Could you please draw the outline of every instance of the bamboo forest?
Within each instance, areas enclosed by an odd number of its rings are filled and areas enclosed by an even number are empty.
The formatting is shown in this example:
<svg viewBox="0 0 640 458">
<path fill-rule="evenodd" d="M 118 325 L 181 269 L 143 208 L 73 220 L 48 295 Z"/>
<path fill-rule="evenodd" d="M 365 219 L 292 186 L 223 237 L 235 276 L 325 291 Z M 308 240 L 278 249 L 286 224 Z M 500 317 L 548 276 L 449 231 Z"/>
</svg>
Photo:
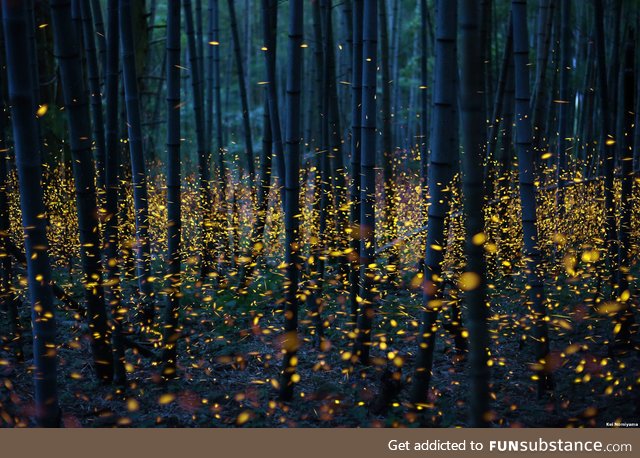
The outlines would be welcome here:
<svg viewBox="0 0 640 458">
<path fill-rule="evenodd" d="M 631 0 L 0 0 L 0 427 L 312 427 L 603 427 L 605 422 L 638 421 L 640 414 L 639 298 L 640 206 L 640 1 Z"/>
</svg>

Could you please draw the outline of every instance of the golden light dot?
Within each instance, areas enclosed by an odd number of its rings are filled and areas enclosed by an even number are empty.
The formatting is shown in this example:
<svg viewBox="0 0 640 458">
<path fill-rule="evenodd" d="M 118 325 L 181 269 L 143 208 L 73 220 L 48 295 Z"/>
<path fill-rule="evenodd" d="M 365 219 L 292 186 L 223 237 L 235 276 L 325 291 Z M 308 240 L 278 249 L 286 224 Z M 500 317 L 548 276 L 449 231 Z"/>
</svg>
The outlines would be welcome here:
<svg viewBox="0 0 640 458">
<path fill-rule="evenodd" d="M 477 273 L 473 272 L 465 272 L 460 275 L 458 281 L 458 285 L 461 290 L 466 291 L 470 291 L 475 289 L 479 286 L 481 282 L 481 278 Z"/>
<path fill-rule="evenodd" d="M 474 235 L 472 239 L 472 243 L 477 246 L 481 245 L 486 242 L 487 238 L 485 234 L 481 232 Z"/>
<path fill-rule="evenodd" d="M 129 398 L 127 401 L 127 408 L 130 412 L 134 412 L 138 410 L 139 410 L 139 403 L 137 400 L 133 398 Z"/>
<path fill-rule="evenodd" d="M 247 422 L 250 418 L 250 413 L 247 411 L 242 411 L 238 416 L 236 420 L 236 424 L 239 425 L 241 425 Z"/>
<path fill-rule="evenodd" d="M 164 405 L 168 404 L 174 401 L 176 398 L 175 394 L 171 393 L 166 393 L 162 395 L 161 395 L 158 401 L 159 404 Z"/>
</svg>

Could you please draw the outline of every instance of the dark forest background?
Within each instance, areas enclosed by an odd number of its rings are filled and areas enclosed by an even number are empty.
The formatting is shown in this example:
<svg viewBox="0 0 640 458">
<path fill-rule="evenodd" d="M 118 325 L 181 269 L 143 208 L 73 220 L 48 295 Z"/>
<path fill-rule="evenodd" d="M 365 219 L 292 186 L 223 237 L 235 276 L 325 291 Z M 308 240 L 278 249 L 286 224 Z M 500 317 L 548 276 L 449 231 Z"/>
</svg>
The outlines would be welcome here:
<svg viewBox="0 0 640 458">
<path fill-rule="evenodd" d="M 640 27 L 640 3 L 636 0 L 227 0 L 0 0 L 0 426 L 202 427 L 449 426 L 549 427 L 590 426 L 638 419 L 638 203 L 640 82 L 637 37 Z"/>
</svg>

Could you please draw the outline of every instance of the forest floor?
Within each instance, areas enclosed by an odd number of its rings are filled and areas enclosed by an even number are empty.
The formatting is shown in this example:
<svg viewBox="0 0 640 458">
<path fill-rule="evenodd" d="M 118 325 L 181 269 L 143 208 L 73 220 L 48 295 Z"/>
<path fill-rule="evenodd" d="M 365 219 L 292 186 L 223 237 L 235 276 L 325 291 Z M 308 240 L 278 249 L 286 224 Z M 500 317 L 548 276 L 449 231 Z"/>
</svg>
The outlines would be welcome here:
<svg viewBox="0 0 640 458">
<path fill-rule="evenodd" d="M 373 364 L 367 368 L 352 364 L 345 295 L 331 287 L 324 313 L 327 340 L 322 351 L 315 349 L 309 331 L 310 320 L 301 312 L 302 344 L 298 354 L 299 378 L 292 403 L 278 403 L 276 390 L 281 362 L 280 334 L 282 315 L 275 305 L 280 278 L 276 275 L 259 281 L 243 296 L 224 290 L 211 305 L 190 290 L 185 292 L 184 335 L 178 349 L 178 379 L 163 383 L 156 362 L 132 349 L 127 352 L 128 387 L 119 389 L 95 381 L 86 325 L 74 320 L 71 313 L 61 311 L 57 317 L 60 346 L 58 384 L 64 425 L 70 427 L 337 427 L 466 426 L 468 413 L 467 400 L 470 385 L 466 362 L 453 349 L 453 339 L 444 325 L 439 327 L 428 408 L 418 413 L 408 408 L 408 382 L 414 363 L 420 294 L 407 283 L 378 301 L 372 350 Z M 529 341 L 522 337 L 530 327 L 523 311 L 522 295 L 523 285 L 512 284 L 491 304 L 491 381 L 493 425 L 503 427 L 543 427 L 602 426 L 615 420 L 636 421 L 640 418 L 640 355 L 636 349 L 622 356 L 609 355 L 606 335 L 611 334 L 611 319 L 595 312 L 578 299 L 564 301 L 564 305 L 553 308 L 550 315 L 551 353 L 550 363 L 555 384 L 554 395 L 538 396 L 530 365 L 534 359 Z M 30 334 L 25 332 L 25 362 L 16 364 L 5 346 L 0 349 L 0 426 L 32 426 L 34 410 Z M 23 306 L 23 324 L 29 323 L 28 310 Z"/>
</svg>

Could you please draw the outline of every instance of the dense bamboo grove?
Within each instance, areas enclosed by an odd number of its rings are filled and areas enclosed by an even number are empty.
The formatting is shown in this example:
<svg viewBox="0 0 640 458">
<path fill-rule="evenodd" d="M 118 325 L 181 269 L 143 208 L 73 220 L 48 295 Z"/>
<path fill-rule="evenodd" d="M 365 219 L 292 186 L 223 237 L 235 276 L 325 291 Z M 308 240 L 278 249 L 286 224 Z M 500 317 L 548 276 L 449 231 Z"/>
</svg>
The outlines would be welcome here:
<svg viewBox="0 0 640 458">
<path fill-rule="evenodd" d="M 0 426 L 351 426 L 604 426 L 605 422 L 639 419 L 638 293 L 640 132 L 639 5 L 633 0 L 315 0 L 301 1 L 135 0 L 1 0 L 0 50 Z"/>
</svg>

